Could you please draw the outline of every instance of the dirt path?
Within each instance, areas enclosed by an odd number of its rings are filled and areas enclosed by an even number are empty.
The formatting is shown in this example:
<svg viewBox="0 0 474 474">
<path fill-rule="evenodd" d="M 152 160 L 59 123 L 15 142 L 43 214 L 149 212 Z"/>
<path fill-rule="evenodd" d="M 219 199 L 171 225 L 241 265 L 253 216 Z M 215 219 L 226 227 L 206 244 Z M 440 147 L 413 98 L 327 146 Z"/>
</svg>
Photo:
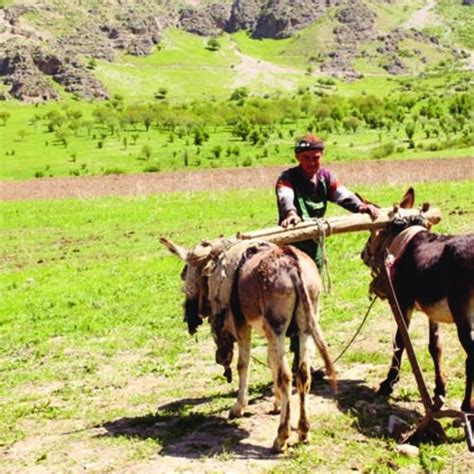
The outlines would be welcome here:
<svg viewBox="0 0 474 474">
<path fill-rule="evenodd" d="M 290 89 L 295 86 L 294 82 L 287 77 L 292 74 L 302 75 L 302 71 L 294 68 L 279 66 L 269 62 L 246 55 L 241 52 L 234 42 L 234 51 L 240 62 L 235 66 L 236 78 L 233 85 L 235 87 L 246 86 L 256 81 L 261 81 L 266 84 L 280 87 L 286 89 Z"/>
<path fill-rule="evenodd" d="M 435 19 L 435 15 L 433 11 L 436 4 L 436 0 L 428 0 L 426 5 L 420 9 L 414 12 L 409 20 L 404 24 L 405 28 L 410 29 L 408 28 L 422 29 L 431 24 L 436 23 Z"/>
<path fill-rule="evenodd" d="M 271 188 L 280 172 L 288 166 L 281 166 L 192 171 L 180 171 L 165 173 L 155 173 L 85 177 L 48 178 L 23 181 L 0 181 L 0 201 L 49 199 L 80 198 L 86 199 L 101 196 L 128 195 L 141 195 L 173 192 L 257 188 Z M 339 179 L 348 186 L 371 183 L 382 184 L 398 184 L 409 185 L 420 182 L 474 179 L 474 157 L 446 159 L 397 161 L 374 161 L 330 164 L 326 167 L 335 172 Z"/>
</svg>

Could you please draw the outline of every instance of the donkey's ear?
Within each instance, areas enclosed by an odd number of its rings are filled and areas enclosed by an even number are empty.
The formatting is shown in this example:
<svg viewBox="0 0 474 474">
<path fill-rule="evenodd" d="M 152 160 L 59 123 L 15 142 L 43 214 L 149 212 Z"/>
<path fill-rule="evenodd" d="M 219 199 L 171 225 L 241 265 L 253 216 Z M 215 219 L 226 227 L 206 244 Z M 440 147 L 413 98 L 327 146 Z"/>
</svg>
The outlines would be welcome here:
<svg viewBox="0 0 474 474">
<path fill-rule="evenodd" d="M 400 203 L 400 207 L 402 208 L 409 209 L 413 208 L 415 200 L 415 192 L 412 186 L 407 191 L 403 197 L 402 201 Z"/>
<path fill-rule="evenodd" d="M 184 248 L 163 237 L 160 237 L 160 243 L 164 245 L 168 250 L 182 260 L 187 261 L 188 256 L 188 252 L 189 251 Z"/>
</svg>

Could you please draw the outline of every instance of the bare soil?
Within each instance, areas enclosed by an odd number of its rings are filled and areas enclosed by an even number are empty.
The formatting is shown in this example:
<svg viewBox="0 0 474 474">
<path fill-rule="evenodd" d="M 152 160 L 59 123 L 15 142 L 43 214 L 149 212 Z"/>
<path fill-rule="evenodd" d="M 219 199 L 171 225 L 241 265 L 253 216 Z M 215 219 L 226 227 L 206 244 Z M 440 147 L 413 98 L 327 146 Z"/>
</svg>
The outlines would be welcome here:
<svg viewBox="0 0 474 474">
<path fill-rule="evenodd" d="M 217 190 L 273 187 L 277 176 L 289 165 L 279 166 L 190 171 L 83 177 L 68 177 L 46 178 L 23 181 L 0 181 L 0 199 L 5 201 L 16 200 L 59 199 L 68 198 L 91 198 L 101 196 L 125 195 L 129 196 L 171 192 Z M 423 159 L 402 161 L 365 161 L 349 163 L 335 163 L 325 166 L 337 175 L 341 182 L 348 186 L 360 184 L 398 184 L 409 185 L 419 182 L 448 181 L 474 179 L 474 157 L 424 160 Z"/>
</svg>

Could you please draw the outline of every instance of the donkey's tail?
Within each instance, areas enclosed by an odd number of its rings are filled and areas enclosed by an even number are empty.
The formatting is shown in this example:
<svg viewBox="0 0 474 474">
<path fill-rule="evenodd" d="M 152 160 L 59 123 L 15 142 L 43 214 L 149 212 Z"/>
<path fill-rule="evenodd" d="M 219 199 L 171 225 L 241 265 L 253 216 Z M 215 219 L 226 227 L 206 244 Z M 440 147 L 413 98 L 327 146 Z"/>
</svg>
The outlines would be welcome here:
<svg viewBox="0 0 474 474">
<path fill-rule="evenodd" d="M 312 317 L 310 321 L 310 328 L 311 334 L 316 345 L 323 360 L 325 365 L 326 373 L 330 379 L 331 387 L 334 393 L 337 394 L 337 373 L 331 357 L 320 326 L 318 322 Z"/>
<path fill-rule="evenodd" d="M 303 306 L 305 316 L 306 314 L 308 328 L 312 337 L 325 365 L 326 373 L 330 380 L 331 386 L 334 393 L 337 393 L 337 374 L 331 357 L 321 328 L 317 319 L 318 314 L 317 308 L 315 308 L 304 281 L 302 270 L 298 260 L 298 255 L 293 252 L 293 256 L 297 265 L 298 273 L 298 282 L 294 282 L 300 302 Z"/>
</svg>

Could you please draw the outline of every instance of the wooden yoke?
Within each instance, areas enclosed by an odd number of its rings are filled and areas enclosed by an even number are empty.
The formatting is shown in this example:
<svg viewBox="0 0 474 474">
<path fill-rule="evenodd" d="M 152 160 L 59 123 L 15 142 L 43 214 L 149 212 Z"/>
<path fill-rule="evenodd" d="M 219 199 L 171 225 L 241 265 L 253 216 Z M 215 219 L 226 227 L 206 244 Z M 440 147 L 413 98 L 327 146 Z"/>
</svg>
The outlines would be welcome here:
<svg viewBox="0 0 474 474">
<path fill-rule="evenodd" d="M 192 248 L 188 255 L 188 263 L 195 265 L 203 264 L 209 257 L 218 255 L 230 245 L 240 240 L 256 239 L 280 245 L 289 244 L 300 241 L 319 238 L 319 237 L 342 233 L 381 229 L 387 225 L 393 217 L 405 217 L 421 215 L 432 225 L 437 224 L 441 219 L 441 211 L 436 208 L 429 209 L 425 207 L 421 209 L 383 208 L 375 221 L 367 214 L 356 214 L 327 218 L 306 220 L 290 228 L 285 228 L 278 226 L 245 233 L 239 233 L 234 237 L 217 239 L 210 241 L 203 241 Z"/>
</svg>

